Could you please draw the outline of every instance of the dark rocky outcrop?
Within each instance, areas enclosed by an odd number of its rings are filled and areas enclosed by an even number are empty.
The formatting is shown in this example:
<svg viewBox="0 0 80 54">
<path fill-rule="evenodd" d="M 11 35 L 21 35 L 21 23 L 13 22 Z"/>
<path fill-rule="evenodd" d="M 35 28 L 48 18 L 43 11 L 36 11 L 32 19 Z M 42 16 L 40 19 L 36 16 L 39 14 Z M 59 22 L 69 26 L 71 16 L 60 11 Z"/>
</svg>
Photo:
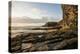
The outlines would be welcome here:
<svg viewBox="0 0 80 54">
<path fill-rule="evenodd" d="M 42 26 L 46 27 L 50 27 L 55 26 L 59 23 L 55 22 L 48 22 L 44 25 Z"/>
</svg>

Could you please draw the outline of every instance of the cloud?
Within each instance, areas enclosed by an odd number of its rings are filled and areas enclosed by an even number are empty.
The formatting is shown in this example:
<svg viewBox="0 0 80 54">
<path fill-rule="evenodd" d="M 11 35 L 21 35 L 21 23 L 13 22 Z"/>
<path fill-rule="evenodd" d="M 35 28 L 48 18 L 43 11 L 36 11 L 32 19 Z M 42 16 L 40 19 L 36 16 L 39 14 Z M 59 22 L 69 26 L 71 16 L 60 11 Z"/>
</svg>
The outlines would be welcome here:
<svg viewBox="0 0 80 54">
<path fill-rule="evenodd" d="M 42 10 L 38 8 L 32 8 L 31 12 L 32 10 L 32 13 L 42 14 L 46 14 L 48 12 L 46 10 Z"/>
</svg>

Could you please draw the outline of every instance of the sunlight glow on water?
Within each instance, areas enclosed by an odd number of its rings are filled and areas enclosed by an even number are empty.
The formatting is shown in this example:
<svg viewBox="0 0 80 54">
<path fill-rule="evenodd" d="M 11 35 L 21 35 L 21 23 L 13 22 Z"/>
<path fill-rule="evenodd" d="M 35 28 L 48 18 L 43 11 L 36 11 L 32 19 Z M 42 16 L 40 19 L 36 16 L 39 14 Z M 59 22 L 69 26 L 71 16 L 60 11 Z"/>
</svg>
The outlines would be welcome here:
<svg viewBox="0 0 80 54">
<path fill-rule="evenodd" d="M 31 24 L 27 23 L 12 23 L 11 27 L 12 25 L 11 30 L 12 35 L 10 36 L 15 37 L 17 35 L 15 34 L 26 33 L 43 33 L 47 31 L 45 30 L 33 30 L 31 29 L 38 28 L 43 28 L 45 27 L 40 27 L 46 23 L 29 23 Z"/>
<path fill-rule="evenodd" d="M 29 26 L 40 26 L 46 24 L 44 23 L 12 23 L 11 26 L 14 27 L 12 26 L 16 27 L 20 27 Z"/>
</svg>

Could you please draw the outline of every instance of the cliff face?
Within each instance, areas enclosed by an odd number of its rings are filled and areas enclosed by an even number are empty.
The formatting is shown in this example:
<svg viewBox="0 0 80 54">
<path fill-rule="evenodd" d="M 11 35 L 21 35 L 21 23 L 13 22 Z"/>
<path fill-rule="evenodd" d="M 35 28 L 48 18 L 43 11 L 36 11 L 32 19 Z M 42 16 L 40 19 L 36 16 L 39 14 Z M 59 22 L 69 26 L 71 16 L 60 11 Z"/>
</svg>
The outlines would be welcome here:
<svg viewBox="0 0 80 54">
<path fill-rule="evenodd" d="M 78 17 L 78 6 L 76 5 L 62 5 L 63 14 L 63 18 L 62 23 L 63 23 L 63 27 L 66 27 L 71 29 L 72 28 L 77 29 L 77 25 Z"/>
</svg>

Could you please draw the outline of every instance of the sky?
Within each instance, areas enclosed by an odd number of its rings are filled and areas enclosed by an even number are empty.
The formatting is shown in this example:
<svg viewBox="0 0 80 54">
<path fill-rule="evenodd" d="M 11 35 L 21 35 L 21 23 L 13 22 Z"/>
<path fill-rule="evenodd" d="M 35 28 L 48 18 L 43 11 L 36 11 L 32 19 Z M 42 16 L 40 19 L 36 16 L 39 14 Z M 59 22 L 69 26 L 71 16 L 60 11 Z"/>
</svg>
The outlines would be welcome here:
<svg viewBox="0 0 80 54">
<path fill-rule="evenodd" d="M 12 13 L 11 11 L 12 15 L 13 18 L 18 17 L 18 18 L 21 17 L 25 17 L 23 16 L 28 17 L 29 17 L 33 19 L 42 19 L 42 17 L 46 17 L 56 21 L 58 21 L 62 19 L 62 14 L 61 5 L 60 4 L 56 4 L 44 3 L 39 3 L 27 2 L 19 1 L 16 1 L 12 2 Z"/>
</svg>

